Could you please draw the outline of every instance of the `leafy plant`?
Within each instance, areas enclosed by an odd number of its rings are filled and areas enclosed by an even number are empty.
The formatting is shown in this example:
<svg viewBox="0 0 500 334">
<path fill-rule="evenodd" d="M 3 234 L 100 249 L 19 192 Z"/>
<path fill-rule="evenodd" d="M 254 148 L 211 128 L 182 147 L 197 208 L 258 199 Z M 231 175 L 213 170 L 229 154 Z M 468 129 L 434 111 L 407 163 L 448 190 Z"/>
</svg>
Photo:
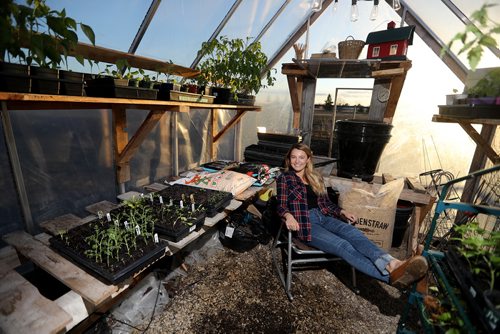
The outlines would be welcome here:
<svg viewBox="0 0 500 334">
<path fill-rule="evenodd" d="M 458 249 L 461 255 L 464 256 L 468 263 L 472 272 L 477 275 L 485 274 L 487 278 L 488 276 L 490 291 L 493 291 L 495 284 L 495 280 L 500 276 L 500 231 L 488 231 L 480 227 L 478 223 L 474 221 L 469 223 L 455 227 L 456 231 L 460 236 L 452 239 L 460 241 Z"/>
<path fill-rule="evenodd" d="M 98 74 L 101 76 L 110 76 L 117 79 L 138 79 L 139 71 L 131 71 L 131 67 L 126 59 L 119 59 L 113 64 L 108 64 L 103 71 Z"/>
<path fill-rule="evenodd" d="M 487 96 L 491 97 L 500 96 L 500 68 L 496 68 L 489 72 L 472 87 L 467 90 L 468 95 L 482 97 Z"/>
<path fill-rule="evenodd" d="M 197 54 L 204 56 L 203 60 L 198 67 L 200 74 L 197 79 L 199 86 L 205 86 L 210 84 L 216 87 L 230 88 L 234 96 L 238 93 L 252 94 L 253 93 L 257 94 L 261 88 L 274 85 L 275 79 L 273 75 L 276 71 L 276 69 L 266 70 L 268 58 L 261 50 L 261 46 L 260 42 L 250 43 L 251 38 L 247 36 L 246 40 L 240 39 L 230 39 L 225 36 L 222 36 L 217 39 L 203 43 Z"/>
<path fill-rule="evenodd" d="M 462 46 L 458 53 L 459 55 L 467 51 L 467 59 L 472 70 L 475 70 L 483 54 L 483 49 L 486 47 L 498 47 L 494 35 L 496 34 L 500 34 L 500 24 L 490 19 L 488 15 L 488 9 L 497 5 L 495 4 L 484 3 L 480 9 L 473 12 L 470 18 L 471 23 L 466 25 L 464 31 L 457 33 L 446 46 L 441 51 L 441 56 L 443 56 L 446 51 L 450 49 L 455 42 L 461 42 Z M 472 39 L 468 38 L 472 35 Z"/>
<path fill-rule="evenodd" d="M 91 27 L 75 20 L 67 15 L 65 9 L 59 11 L 53 10 L 47 5 L 45 0 L 26 0 L 26 5 L 19 4 L 11 0 L 3 0 L 0 9 L 0 29 L 2 33 L 0 39 L 0 54 L 4 60 L 9 61 L 13 58 L 18 58 L 20 62 L 24 62 L 30 65 L 34 63 L 42 67 L 57 68 L 63 62 L 67 64 L 67 58 L 70 51 L 76 47 L 78 40 L 77 30 L 79 27 L 94 46 L 95 44 L 95 34 Z M 75 59 L 83 65 L 85 60 L 82 56 L 76 55 Z"/>
</svg>

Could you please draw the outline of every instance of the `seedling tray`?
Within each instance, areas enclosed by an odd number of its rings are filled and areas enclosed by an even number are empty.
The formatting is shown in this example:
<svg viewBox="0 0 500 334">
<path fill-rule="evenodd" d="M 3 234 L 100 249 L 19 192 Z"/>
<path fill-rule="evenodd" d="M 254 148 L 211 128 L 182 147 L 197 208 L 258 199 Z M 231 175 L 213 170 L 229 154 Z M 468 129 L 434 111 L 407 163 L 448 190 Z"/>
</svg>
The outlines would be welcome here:
<svg viewBox="0 0 500 334">
<path fill-rule="evenodd" d="M 165 224 L 159 222 L 155 223 L 155 232 L 161 235 L 166 239 L 173 242 L 178 242 L 187 236 L 191 233 L 199 230 L 204 225 L 204 221 L 206 216 L 205 212 L 201 212 L 196 218 L 196 221 L 191 225 L 180 225 L 183 227 L 179 229 L 172 229 L 172 225 L 170 221 Z"/>
<path fill-rule="evenodd" d="M 147 99 L 156 100 L 157 96 L 158 90 L 155 89 L 136 87 L 115 85 L 113 78 L 98 78 L 91 80 L 87 81 L 87 85 L 85 87 L 85 91 L 87 96 L 96 97 L 111 97 L 118 98 L 141 99 Z"/>
<path fill-rule="evenodd" d="M 214 102 L 215 96 L 196 94 L 187 92 L 173 91 L 174 90 L 170 91 L 170 100 L 174 101 L 189 102 L 204 103 L 208 103 L 210 104 Z"/>
<path fill-rule="evenodd" d="M 196 206 L 202 205 L 206 210 L 206 216 L 210 218 L 214 216 L 230 203 L 234 196 L 230 192 L 220 191 L 198 187 L 179 184 L 174 184 L 158 192 L 158 194 L 164 197 L 164 201 L 168 201 L 171 197 L 173 201 L 177 206 L 182 197 L 183 193 L 188 200 L 192 193 L 194 195 Z"/>
<path fill-rule="evenodd" d="M 85 243 L 84 239 L 95 231 L 90 225 L 96 221 L 92 221 L 84 225 L 76 227 L 68 232 L 68 241 L 67 243 L 58 236 L 51 237 L 49 240 L 51 247 L 76 264 L 81 267 L 89 273 L 103 280 L 107 283 L 116 284 L 124 280 L 152 263 L 164 255 L 168 243 L 164 240 L 160 240 L 157 244 L 150 240 L 147 244 L 143 242 L 138 243 L 138 248 L 130 257 L 125 253 L 121 261 L 115 262 L 113 268 L 107 268 L 104 263 L 98 263 L 87 257 L 83 254 L 85 247 Z"/>
</svg>

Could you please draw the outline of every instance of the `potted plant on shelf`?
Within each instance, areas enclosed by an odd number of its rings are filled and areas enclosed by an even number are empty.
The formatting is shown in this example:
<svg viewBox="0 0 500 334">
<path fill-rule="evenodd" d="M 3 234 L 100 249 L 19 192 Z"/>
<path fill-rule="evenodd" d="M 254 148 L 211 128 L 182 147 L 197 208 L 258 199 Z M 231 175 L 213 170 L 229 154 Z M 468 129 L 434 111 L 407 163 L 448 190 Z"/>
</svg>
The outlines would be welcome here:
<svg viewBox="0 0 500 334">
<path fill-rule="evenodd" d="M 144 69 L 139 69 L 133 70 L 126 59 L 118 59 L 115 64 L 110 64 L 106 66 L 105 70 L 99 73 L 98 77 L 88 81 L 85 89 L 88 96 L 103 97 L 129 98 L 138 99 L 157 99 L 157 90 L 151 88 L 155 78 L 145 74 Z M 130 84 L 131 80 L 134 83 Z M 146 88 L 144 83 L 147 83 Z"/>
<path fill-rule="evenodd" d="M 261 88 L 274 85 L 275 79 L 273 75 L 276 71 L 275 69 L 267 69 L 267 56 L 262 52 L 260 42 L 249 43 L 252 39 L 248 37 L 244 40 L 239 38 L 232 39 L 222 36 L 217 39 L 203 43 L 198 53 L 204 57 L 198 67 L 200 74 L 197 79 L 200 86 L 212 85 L 212 95 L 216 96 L 215 103 L 228 103 L 232 100 L 240 103 L 244 98 L 247 103 L 246 99 L 249 95 L 258 93 Z"/>
<path fill-rule="evenodd" d="M 470 104 L 479 104 L 500 105 L 500 67 L 491 70 L 473 86 L 467 89 L 468 98 Z"/>
<path fill-rule="evenodd" d="M 2 66 L 3 77 L 1 86 L 3 91 L 4 80 L 9 81 L 8 73 L 5 69 L 12 60 L 16 60 L 29 66 L 28 73 L 34 77 L 32 88 L 32 92 L 49 93 L 58 93 L 58 68 L 62 63 L 66 63 L 70 50 L 74 49 L 78 42 L 77 27 L 81 29 L 93 45 L 95 45 L 95 35 L 91 27 L 80 22 L 76 22 L 73 18 L 67 16 L 64 8 L 60 11 L 50 9 L 44 0 L 26 0 L 26 6 L 10 0 L 6 0 L 2 4 L 0 11 L 0 26 L 2 30 L 2 37 L 0 41 L 0 53 L 3 59 Z M 75 56 L 77 60 L 83 64 L 84 60 L 82 56 Z M 32 63 L 39 67 L 31 67 Z"/>
</svg>

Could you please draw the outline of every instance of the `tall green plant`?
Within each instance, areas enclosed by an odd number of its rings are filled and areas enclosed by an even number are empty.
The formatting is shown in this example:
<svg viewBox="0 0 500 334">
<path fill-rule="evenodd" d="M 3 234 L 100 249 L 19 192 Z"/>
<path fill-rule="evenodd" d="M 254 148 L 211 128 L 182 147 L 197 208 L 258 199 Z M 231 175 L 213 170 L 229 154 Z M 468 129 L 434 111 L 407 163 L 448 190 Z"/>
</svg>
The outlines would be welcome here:
<svg viewBox="0 0 500 334">
<path fill-rule="evenodd" d="M 458 249 L 461 255 L 465 257 L 469 263 L 470 269 L 474 274 L 478 275 L 483 274 L 489 277 L 490 290 L 494 290 L 495 281 L 500 275 L 500 231 L 488 231 L 480 227 L 478 223 L 474 221 L 454 228 L 460 236 L 452 239 L 460 241 Z"/>
<path fill-rule="evenodd" d="M 67 63 L 67 58 L 71 50 L 75 48 L 78 42 L 77 31 L 79 27 L 91 43 L 95 46 L 95 34 L 91 27 L 81 22 L 77 22 L 66 14 L 66 9 L 59 11 L 53 10 L 47 5 L 45 0 L 26 0 L 26 5 L 18 4 L 11 0 L 3 0 L 0 12 L 0 28 L 2 32 L 0 39 L 0 54 L 5 61 L 15 58 L 30 65 L 34 63 L 44 67 L 58 68 L 62 63 Z M 84 58 L 79 55 L 75 55 L 76 60 L 84 65 Z"/>
<path fill-rule="evenodd" d="M 238 38 L 230 39 L 225 36 L 222 36 L 217 39 L 203 43 L 198 53 L 204 57 L 198 68 L 201 72 L 198 78 L 198 82 L 200 86 L 210 84 L 216 87 L 221 87 L 230 88 L 233 94 L 239 93 L 256 94 L 263 88 L 274 85 L 275 79 L 274 74 L 276 69 L 266 70 L 268 58 L 262 50 L 260 42 L 251 43 L 251 38 L 247 36 L 246 40 Z"/>
<path fill-rule="evenodd" d="M 494 36 L 500 34 L 500 25 L 498 22 L 494 22 L 488 15 L 488 9 L 497 5 L 495 4 L 484 3 L 480 9 L 473 12 L 470 18 L 471 23 L 466 25 L 464 31 L 457 33 L 451 40 L 446 47 L 442 49 L 441 54 L 442 56 L 449 49 L 450 49 L 455 42 L 461 42 L 462 46 L 458 53 L 461 54 L 467 51 L 467 59 L 472 70 L 475 70 L 483 55 L 483 49 L 486 47 L 491 47 L 498 48 L 498 46 Z"/>
</svg>

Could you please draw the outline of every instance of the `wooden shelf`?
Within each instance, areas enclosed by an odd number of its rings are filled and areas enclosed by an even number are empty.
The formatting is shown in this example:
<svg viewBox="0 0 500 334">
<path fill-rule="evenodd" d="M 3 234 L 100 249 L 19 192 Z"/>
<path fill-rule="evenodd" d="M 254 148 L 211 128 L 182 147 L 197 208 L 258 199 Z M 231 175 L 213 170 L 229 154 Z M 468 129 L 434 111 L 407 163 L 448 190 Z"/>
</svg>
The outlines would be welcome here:
<svg viewBox="0 0 500 334">
<path fill-rule="evenodd" d="M 500 125 L 500 118 L 496 119 L 490 118 L 482 118 L 466 117 L 468 118 L 462 117 L 457 117 L 444 115 L 434 114 L 432 120 L 433 122 L 454 123 L 460 123 L 479 124 L 496 125 Z"/>
<path fill-rule="evenodd" d="M 411 68 L 411 61 L 351 60 L 345 60 L 316 58 L 301 60 L 293 59 L 293 63 L 282 63 L 282 71 L 287 77 L 293 112 L 293 127 L 302 130 L 304 143 L 310 144 L 312 134 L 315 98 L 316 82 L 318 78 L 374 78 L 374 84 L 368 116 L 370 121 L 384 121 L 391 124 L 406 76 L 407 71 Z M 380 100 L 378 96 L 385 96 L 386 98 Z"/>
<path fill-rule="evenodd" d="M 215 143 L 248 111 L 261 111 L 261 107 L 257 106 L 211 104 L 188 102 L 132 99 L 55 95 L 0 92 L 0 101 L 2 105 L 2 111 L 13 110 L 40 110 L 71 109 L 111 109 L 113 113 L 114 143 L 116 155 L 115 159 L 117 166 L 116 170 L 118 183 L 122 184 L 130 179 L 130 169 L 129 162 L 151 130 L 155 127 L 165 112 L 189 112 L 191 108 L 196 109 L 206 109 L 212 111 L 212 121 L 215 125 L 216 113 L 219 109 L 234 110 L 238 113 L 217 133 L 213 127 L 211 150 L 210 154 L 214 159 L 215 151 Z M 136 109 L 149 110 L 149 114 L 135 133 L 130 139 L 127 130 L 126 109 Z"/>
<path fill-rule="evenodd" d="M 459 112 L 460 115 L 470 115 L 470 117 L 457 117 L 446 115 L 437 114 L 433 115 L 432 121 L 437 122 L 454 123 L 459 124 L 471 139 L 476 143 L 476 147 L 469 169 L 469 174 L 485 168 L 486 162 L 486 156 L 494 164 L 500 164 L 500 156 L 492 145 L 494 139 L 497 126 L 500 125 L 500 118 L 474 118 L 476 108 L 473 106 L 457 106 L 453 107 L 447 106 L 439 106 L 440 112 L 448 112 L 455 107 Z M 466 181 L 461 197 L 461 201 L 465 203 L 469 203 L 473 202 L 473 194 L 479 182 L 479 178 L 474 178 Z M 478 133 L 472 124 L 482 124 L 481 133 Z M 484 115 L 485 106 L 480 106 L 481 114 Z M 496 110 L 496 106 L 491 108 Z"/>
<path fill-rule="evenodd" d="M 500 125 L 500 118 L 473 118 L 474 112 L 474 107 L 470 106 L 464 108 L 470 112 L 471 117 L 456 117 L 444 115 L 436 115 L 432 116 L 432 121 L 434 122 L 455 123 L 460 125 L 469 136 L 476 143 L 477 147 L 476 152 L 479 150 L 495 164 L 500 164 L 500 155 L 496 152 L 492 146 L 493 137 L 497 126 Z M 472 124 L 483 124 L 483 129 L 480 135 L 472 126 Z M 477 167 L 475 166 L 471 172 L 475 171 Z"/>
<path fill-rule="evenodd" d="M 9 110 L 14 110 L 77 109 L 97 109 L 104 108 L 111 109 L 114 107 L 123 107 L 127 109 L 135 109 L 156 110 L 171 111 L 188 112 L 190 108 L 203 109 L 220 109 L 250 111 L 261 111 L 261 107 L 257 106 L 230 105 L 212 104 L 189 102 L 132 99 L 77 96 L 34 94 L 0 92 L 0 101 L 5 101 Z"/>
<path fill-rule="evenodd" d="M 392 61 L 370 60 L 350 60 L 328 59 L 319 59 L 294 60 L 294 63 L 286 63 L 282 65 L 282 73 L 286 75 L 301 76 L 308 76 L 316 78 L 371 78 L 384 76 L 391 77 L 402 75 L 405 71 L 411 67 L 411 61 Z"/>
</svg>

